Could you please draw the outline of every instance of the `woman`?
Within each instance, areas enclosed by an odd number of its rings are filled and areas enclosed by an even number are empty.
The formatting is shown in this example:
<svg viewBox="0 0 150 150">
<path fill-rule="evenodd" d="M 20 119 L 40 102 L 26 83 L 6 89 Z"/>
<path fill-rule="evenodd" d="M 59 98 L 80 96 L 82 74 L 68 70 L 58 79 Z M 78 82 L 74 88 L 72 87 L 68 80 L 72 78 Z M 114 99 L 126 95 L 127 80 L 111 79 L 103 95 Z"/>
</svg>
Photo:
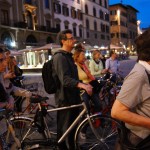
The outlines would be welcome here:
<svg viewBox="0 0 150 150">
<path fill-rule="evenodd" d="M 83 45 L 82 47 L 82 43 L 79 47 L 79 44 L 76 48 L 75 46 L 75 49 L 73 57 L 75 62 L 77 66 L 78 71 L 79 81 L 80 79 L 83 83 L 88 84 L 93 80 L 95 80 L 95 77 L 92 75 L 91 74 L 88 68 L 85 64 L 86 59 L 85 55 L 85 51 Z M 89 106 L 89 102 L 87 101 L 91 100 L 93 102 L 94 106 L 94 112 L 98 112 L 101 111 L 101 106 L 99 96 L 99 94 L 97 93 L 92 92 L 94 93 L 90 96 L 86 93 L 84 94 L 82 98 L 85 102 L 88 108 L 89 109 L 90 109 Z"/>
<path fill-rule="evenodd" d="M 10 80 L 13 84 L 14 85 L 18 87 L 21 87 L 22 86 L 19 79 L 17 78 L 21 76 L 22 76 L 23 72 L 22 69 L 21 69 L 17 66 L 17 62 L 15 57 L 14 56 L 10 56 L 8 63 L 8 70 L 13 73 L 14 73 L 14 78 L 11 78 Z"/>
<path fill-rule="evenodd" d="M 3 75 L 2 73 L 4 72 L 7 65 L 6 60 L 4 56 L 4 52 L 0 47 L 0 109 L 4 109 L 11 110 L 14 108 L 14 99 L 7 93 L 5 87 L 4 89 L 2 77 Z M 7 128 L 6 121 L 5 119 L 0 118 L 0 150 L 8 150 L 8 146 L 5 139 L 6 137 Z"/>
<path fill-rule="evenodd" d="M 92 58 L 93 58 L 90 62 L 89 67 L 92 75 L 96 76 L 94 77 L 99 77 L 104 73 L 106 73 L 106 71 L 103 67 L 103 64 L 100 58 L 101 58 L 101 52 L 100 54 L 99 50 L 94 50 L 92 54 Z"/>
</svg>

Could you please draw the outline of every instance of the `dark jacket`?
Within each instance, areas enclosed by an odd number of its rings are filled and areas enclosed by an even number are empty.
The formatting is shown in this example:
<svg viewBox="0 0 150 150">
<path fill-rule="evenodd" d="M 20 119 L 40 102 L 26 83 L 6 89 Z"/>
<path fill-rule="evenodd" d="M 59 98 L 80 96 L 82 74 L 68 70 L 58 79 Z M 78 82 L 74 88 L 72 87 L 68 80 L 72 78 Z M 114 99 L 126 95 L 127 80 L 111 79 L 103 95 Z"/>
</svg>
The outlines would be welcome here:
<svg viewBox="0 0 150 150">
<path fill-rule="evenodd" d="M 8 95 L 5 90 L 2 84 L 0 82 L 0 102 L 6 102 L 8 98 Z"/>
<path fill-rule="evenodd" d="M 76 87 L 79 81 L 78 76 L 77 68 L 72 57 L 72 54 L 68 52 L 61 50 L 62 53 L 58 53 L 54 55 L 53 59 L 54 71 L 55 73 L 58 77 L 59 86 L 58 87 L 55 95 L 56 103 L 60 106 L 62 106 L 76 104 L 80 103 L 80 100 L 79 89 Z"/>
</svg>

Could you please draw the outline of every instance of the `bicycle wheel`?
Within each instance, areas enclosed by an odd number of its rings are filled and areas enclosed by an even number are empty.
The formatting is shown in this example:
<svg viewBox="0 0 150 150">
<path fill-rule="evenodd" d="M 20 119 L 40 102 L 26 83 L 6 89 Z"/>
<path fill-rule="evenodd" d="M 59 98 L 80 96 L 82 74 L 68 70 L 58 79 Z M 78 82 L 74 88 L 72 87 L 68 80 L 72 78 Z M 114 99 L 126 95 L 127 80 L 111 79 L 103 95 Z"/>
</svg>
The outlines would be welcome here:
<svg viewBox="0 0 150 150">
<path fill-rule="evenodd" d="M 91 118 L 93 128 L 96 134 L 96 136 L 94 133 L 87 119 L 87 118 L 80 124 L 76 131 L 75 138 L 75 143 L 76 149 L 81 150 L 113 150 L 114 148 L 118 133 L 117 131 L 117 127 L 119 124 L 118 122 L 111 118 L 106 116 L 102 116 L 97 114 L 98 115 L 92 115 Z"/>
<path fill-rule="evenodd" d="M 30 118 L 18 116 L 19 117 L 14 117 L 10 119 L 11 122 L 16 135 L 16 136 L 20 142 L 21 142 L 24 136 L 27 132 L 29 129 L 31 125 L 33 120 Z M 11 150 L 16 150 L 18 149 L 17 145 L 14 141 L 14 140 L 11 135 L 11 133 L 9 137 L 9 142 L 12 146 L 11 145 Z"/>
</svg>

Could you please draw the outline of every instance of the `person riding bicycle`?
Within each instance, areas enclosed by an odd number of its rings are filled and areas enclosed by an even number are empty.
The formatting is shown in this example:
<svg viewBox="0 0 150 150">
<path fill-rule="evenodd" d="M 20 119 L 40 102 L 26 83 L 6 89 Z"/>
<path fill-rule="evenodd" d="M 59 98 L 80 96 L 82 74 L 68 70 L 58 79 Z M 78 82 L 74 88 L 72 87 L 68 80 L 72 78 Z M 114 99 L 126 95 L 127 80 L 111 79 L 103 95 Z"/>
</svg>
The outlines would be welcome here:
<svg viewBox="0 0 150 150">
<path fill-rule="evenodd" d="M 14 107 L 14 101 L 13 97 L 8 94 L 5 89 L 2 83 L 2 72 L 4 72 L 7 64 L 6 63 L 6 62 L 3 49 L 0 48 L 0 109 L 4 109 L 3 108 L 8 110 L 12 110 Z M 0 119 L 0 150 L 8 150 L 9 148 L 6 142 L 6 137 L 7 127 L 6 120 L 4 119 Z"/>
<path fill-rule="evenodd" d="M 9 94 L 13 94 L 14 96 L 18 96 L 25 97 L 26 99 L 26 105 L 28 105 L 30 101 L 30 97 L 32 96 L 32 93 L 29 91 L 25 89 L 14 86 L 10 80 L 15 77 L 14 71 L 13 73 L 11 69 L 10 71 L 8 66 L 10 59 L 10 52 L 7 48 L 5 51 L 5 54 L 7 65 L 5 69 L 5 72 L 3 72 L 2 83 L 6 90 Z"/>
<path fill-rule="evenodd" d="M 112 117 L 117 119 L 120 120 L 125 123 L 125 129 L 129 132 L 125 132 L 124 136 L 120 136 L 120 138 L 116 146 L 116 150 L 120 150 L 121 149 L 126 150 L 128 146 L 129 146 L 135 149 L 142 150 L 149 150 L 150 148 L 150 29 L 146 31 L 135 40 L 136 48 L 137 49 L 138 61 L 135 65 L 134 67 L 125 79 L 122 87 L 120 91 L 112 108 L 111 115 Z M 140 148 L 140 147 L 148 145 L 147 146 L 146 148 Z M 126 144 L 126 148 L 122 146 Z"/>
<path fill-rule="evenodd" d="M 8 70 L 9 70 L 14 73 L 15 77 L 10 79 L 10 80 L 13 84 L 13 85 L 18 87 L 22 87 L 22 85 L 20 81 L 21 76 L 22 78 L 23 70 L 18 67 L 16 59 L 14 56 L 10 56 L 10 58 L 8 62 Z"/>
<path fill-rule="evenodd" d="M 55 82 L 59 85 L 56 90 L 55 97 L 56 103 L 59 107 L 63 106 L 67 106 L 81 103 L 80 99 L 80 95 L 79 88 L 85 89 L 90 96 L 92 93 L 92 86 L 88 84 L 84 84 L 79 81 L 78 77 L 77 68 L 72 57 L 72 53 L 71 52 L 73 48 L 74 44 L 76 40 L 74 38 L 72 34 L 72 31 L 68 29 L 69 30 L 65 30 L 58 33 L 58 38 L 59 42 L 62 47 L 59 53 L 55 54 L 52 59 L 53 59 L 53 70 L 54 74 L 58 77 L 58 80 Z M 80 110 L 76 109 L 68 109 L 66 110 L 58 111 L 57 116 L 57 138 L 59 139 L 66 130 L 72 123 L 78 115 Z M 69 135 L 64 142 L 60 143 L 59 146 L 60 150 L 75 150 L 74 144 L 74 140 L 75 128 Z"/>
</svg>

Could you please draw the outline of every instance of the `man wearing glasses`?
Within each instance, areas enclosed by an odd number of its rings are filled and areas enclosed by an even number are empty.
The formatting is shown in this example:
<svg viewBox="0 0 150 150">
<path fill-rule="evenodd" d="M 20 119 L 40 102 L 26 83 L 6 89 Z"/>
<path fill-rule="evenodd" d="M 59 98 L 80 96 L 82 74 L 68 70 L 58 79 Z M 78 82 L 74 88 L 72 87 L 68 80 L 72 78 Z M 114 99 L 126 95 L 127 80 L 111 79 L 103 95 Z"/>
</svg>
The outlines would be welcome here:
<svg viewBox="0 0 150 150">
<path fill-rule="evenodd" d="M 55 95 L 56 105 L 57 103 L 58 107 L 67 106 L 80 103 L 80 97 L 79 88 L 85 89 L 90 96 L 92 93 L 92 89 L 91 85 L 87 84 L 82 84 L 84 83 L 79 82 L 77 68 L 72 57 L 72 53 L 71 52 L 76 41 L 73 36 L 71 30 L 64 30 L 58 34 L 58 39 L 61 46 L 62 47 L 59 53 L 55 54 L 53 57 L 53 71 L 58 80 L 56 80 L 56 82 L 58 86 Z M 79 111 L 78 109 L 70 109 L 68 110 L 58 111 L 57 116 L 57 132 L 58 140 L 62 135 L 75 119 L 78 115 Z M 59 146 L 60 150 L 75 150 L 74 145 L 74 135 L 75 131 L 72 131 L 69 135 L 64 142 L 60 143 Z"/>
</svg>

